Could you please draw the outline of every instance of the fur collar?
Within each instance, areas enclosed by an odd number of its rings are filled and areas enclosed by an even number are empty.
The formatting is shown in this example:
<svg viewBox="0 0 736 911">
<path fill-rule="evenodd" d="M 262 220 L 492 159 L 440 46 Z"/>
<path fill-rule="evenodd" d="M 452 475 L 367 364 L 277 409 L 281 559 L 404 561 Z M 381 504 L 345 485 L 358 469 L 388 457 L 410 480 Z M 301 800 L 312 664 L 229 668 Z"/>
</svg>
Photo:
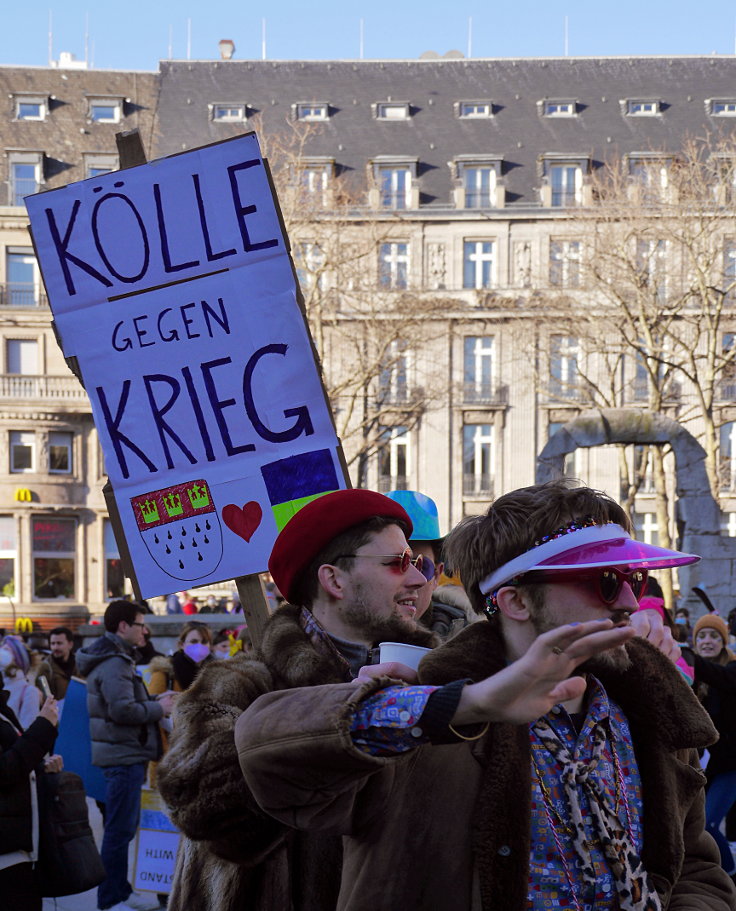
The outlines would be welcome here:
<svg viewBox="0 0 736 911">
<path fill-rule="evenodd" d="M 339 656 L 316 648 L 300 623 L 301 607 L 283 603 L 272 615 L 265 626 L 262 641 L 256 657 L 266 664 L 274 678 L 274 688 L 287 688 L 346 682 L 350 678 L 345 663 Z"/>
</svg>

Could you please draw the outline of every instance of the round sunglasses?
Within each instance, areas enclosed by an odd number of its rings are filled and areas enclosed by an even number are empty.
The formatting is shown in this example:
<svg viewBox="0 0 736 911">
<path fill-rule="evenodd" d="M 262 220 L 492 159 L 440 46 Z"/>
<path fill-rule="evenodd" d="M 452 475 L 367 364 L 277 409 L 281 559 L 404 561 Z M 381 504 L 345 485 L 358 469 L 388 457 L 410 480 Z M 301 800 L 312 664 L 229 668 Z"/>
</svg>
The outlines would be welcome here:
<svg viewBox="0 0 736 911">
<path fill-rule="evenodd" d="M 596 567 L 598 568 L 567 570 L 533 570 L 507 584 L 581 582 L 594 585 L 598 596 L 603 603 L 611 606 L 618 598 L 624 584 L 628 583 L 637 602 L 644 596 L 649 572 L 643 568 L 626 571 L 613 567 Z"/>
<path fill-rule="evenodd" d="M 424 577 L 428 581 L 433 580 L 435 573 L 435 563 L 429 558 L 422 554 L 413 557 L 410 548 L 406 548 L 401 554 L 384 555 L 374 554 L 342 554 L 335 558 L 337 560 L 342 559 L 364 557 L 380 558 L 388 561 L 384 565 L 392 567 L 402 574 L 406 573 L 410 565 L 414 566 Z"/>
</svg>

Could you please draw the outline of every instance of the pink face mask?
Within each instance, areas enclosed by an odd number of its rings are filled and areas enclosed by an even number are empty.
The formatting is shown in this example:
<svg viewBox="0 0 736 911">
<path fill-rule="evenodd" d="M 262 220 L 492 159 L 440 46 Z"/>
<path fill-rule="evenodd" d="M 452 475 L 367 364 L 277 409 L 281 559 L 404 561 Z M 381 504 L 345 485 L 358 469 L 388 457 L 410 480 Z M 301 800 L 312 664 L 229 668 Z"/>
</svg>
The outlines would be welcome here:
<svg viewBox="0 0 736 911">
<path fill-rule="evenodd" d="M 184 646 L 183 650 L 187 656 L 191 658 L 195 663 L 199 663 L 207 657 L 210 653 L 210 649 L 208 645 L 201 643 L 189 643 Z"/>
</svg>

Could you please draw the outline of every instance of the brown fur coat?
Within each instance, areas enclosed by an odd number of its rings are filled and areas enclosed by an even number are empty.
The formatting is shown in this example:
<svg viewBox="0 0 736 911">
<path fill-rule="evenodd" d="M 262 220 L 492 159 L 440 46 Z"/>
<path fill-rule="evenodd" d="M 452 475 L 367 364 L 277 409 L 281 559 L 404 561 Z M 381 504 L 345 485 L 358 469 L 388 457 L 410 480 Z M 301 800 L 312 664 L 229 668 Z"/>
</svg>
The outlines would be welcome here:
<svg viewBox="0 0 736 911">
<path fill-rule="evenodd" d="M 236 719 L 260 695 L 277 689 L 342 682 L 348 679 L 347 669 L 337 656 L 318 651 L 299 624 L 300 608 L 285 604 L 269 619 L 258 656 L 254 659 L 242 655 L 210 664 L 178 701 L 169 751 L 157 770 L 159 786 L 174 821 L 183 832 L 168 909 L 174 911 L 329 911 L 335 906 L 340 877 L 341 847 L 339 837 L 298 833 L 262 813 L 244 782 L 235 749 L 234 730 Z"/>
</svg>

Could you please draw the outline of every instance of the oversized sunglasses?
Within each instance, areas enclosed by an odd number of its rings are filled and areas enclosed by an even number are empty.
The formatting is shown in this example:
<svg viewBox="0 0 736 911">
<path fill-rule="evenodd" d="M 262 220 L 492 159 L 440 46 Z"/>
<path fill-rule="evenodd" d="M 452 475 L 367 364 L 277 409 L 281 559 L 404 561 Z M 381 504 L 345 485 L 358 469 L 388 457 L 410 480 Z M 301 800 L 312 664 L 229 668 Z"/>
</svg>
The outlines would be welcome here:
<svg viewBox="0 0 736 911">
<path fill-rule="evenodd" d="M 388 561 L 384 565 L 390 566 L 403 574 L 407 572 L 410 565 L 414 566 L 424 577 L 428 581 L 433 580 L 435 573 L 435 565 L 433 561 L 422 554 L 412 557 L 411 549 L 407 548 L 400 554 L 385 555 L 371 554 L 343 554 L 338 556 L 336 560 L 342 559 L 364 557 L 369 557 L 382 559 Z"/>
<path fill-rule="evenodd" d="M 618 598 L 624 584 L 628 583 L 637 602 L 644 596 L 648 575 L 647 569 L 637 569 L 626 571 L 613 567 L 599 567 L 597 568 L 554 571 L 550 570 L 534 570 L 519 577 L 509 584 L 570 582 L 581 582 L 595 585 L 596 591 L 601 601 L 608 605 L 613 604 Z"/>
</svg>

